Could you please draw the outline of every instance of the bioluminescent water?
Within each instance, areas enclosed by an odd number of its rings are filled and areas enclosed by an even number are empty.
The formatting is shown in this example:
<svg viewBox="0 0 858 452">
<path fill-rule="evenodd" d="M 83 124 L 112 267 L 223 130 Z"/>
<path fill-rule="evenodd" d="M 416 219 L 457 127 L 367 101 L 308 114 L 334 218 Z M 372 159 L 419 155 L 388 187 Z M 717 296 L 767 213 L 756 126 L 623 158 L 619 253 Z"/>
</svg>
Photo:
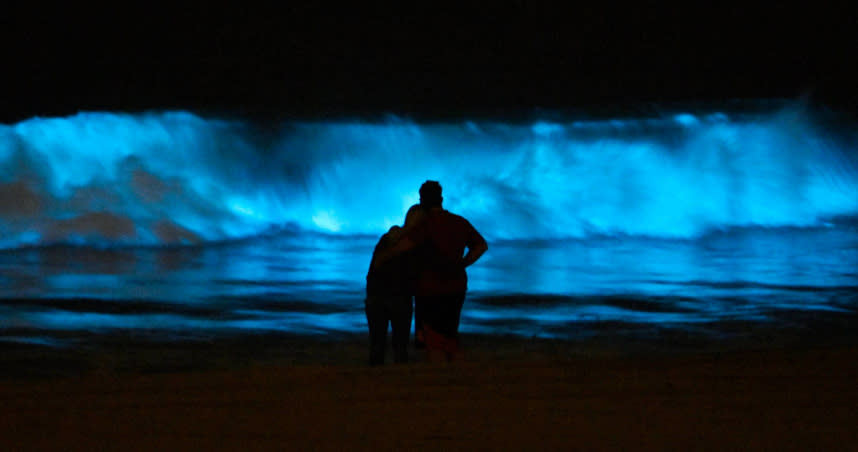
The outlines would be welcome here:
<svg viewBox="0 0 858 452">
<path fill-rule="evenodd" d="M 418 200 L 417 188 L 428 178 L 442 182 L 446 209 L 465 216 L 489 240 L 490 250 L 469 272 L 470 290 L 463 317 L 463 332 L 574 338 L 584 326 L 617 325 L 652 328 L 714 328 L 734 322 L 784 323 L 798 315 L 855 315 L 858 300 L 858 154 L 851 124 L 788 102 L 761 109 L 721 111 L 687 109 L 646 117 L 575 119 L 557 115 L 529 121 L 470 118 L 422 123 L 403 118 L 295 121 L 261 125 L 249 121 L 206 118 L 184 111 L 139 113 L 86 112 L 68 117 L 36 118 L 0 127 L 0 333 L 8 341 L 60 343 L 79 332 L 146 331 L 185 336 L 274 331 L 310 334 L 362 331 L 364 278 L 376 240 Z"/>
</svg>

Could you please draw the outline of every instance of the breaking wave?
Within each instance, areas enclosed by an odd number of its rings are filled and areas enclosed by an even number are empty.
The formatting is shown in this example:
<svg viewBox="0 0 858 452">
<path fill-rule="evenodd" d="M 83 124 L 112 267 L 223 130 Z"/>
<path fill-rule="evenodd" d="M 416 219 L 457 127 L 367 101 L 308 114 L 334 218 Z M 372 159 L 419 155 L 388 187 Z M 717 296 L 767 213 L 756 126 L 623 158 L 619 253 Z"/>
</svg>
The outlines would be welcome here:
<svg viewBox="0 0 858 452">
<path fill-rule="evenodd" d="M 765 113 L 679 112 L 649 118 L 517 121 L 479 120 L 417 122 L 395 117 L 384 120 L 286 121 L 273 128 L 239 120 L 208 119 L 183 111 L 139 113 L 87 112 L 64 118 L 34 118 L 11 125 L 0 125 L 0 249 L 63 243 L 105 246 L 190 244 L 247 237 L 286 227 L 337 234 L 377 234 L 402 221 L 405 210 L 418 199 L 417 188 L 427 178 L 442 182 L 446 208 L 467 217 L 489 238 L 516 239 L 626 235 L 665 238 L 694 238 L 711 231 L 737 227 L 818 227 L 832 218 L 858 215 L 858 165 L 854 145 L 805 108 L 786 106 Z"/>
</svg>

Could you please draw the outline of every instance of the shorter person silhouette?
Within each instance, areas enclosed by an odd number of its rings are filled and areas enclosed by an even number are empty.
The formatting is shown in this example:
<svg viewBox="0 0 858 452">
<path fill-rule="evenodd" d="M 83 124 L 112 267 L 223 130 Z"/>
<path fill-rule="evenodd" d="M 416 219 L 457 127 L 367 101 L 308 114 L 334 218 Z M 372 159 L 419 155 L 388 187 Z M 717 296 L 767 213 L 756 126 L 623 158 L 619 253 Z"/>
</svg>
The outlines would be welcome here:
<svg viewBox="0 0 858 452">
<path fill-rule="evenodd" d="M 365 306 L 370 338 L 370 350 L 369 363 L 373 366 L 384 364 L 385 357 L 388 326 L 392 331 L 393 358 L 395 363 L 406 363 L 408 359 L 408 346 L 412 316 L 412 299 L 415 289 L 418 270 L 413 253 L 402 253 L 380 264 L 376 262 L 379 254 L 393 246 L 403 237 L 405 230 L 398 226 L 393 226 L 379 240 L 374 250 L 367 277 Z"/>
</svg>

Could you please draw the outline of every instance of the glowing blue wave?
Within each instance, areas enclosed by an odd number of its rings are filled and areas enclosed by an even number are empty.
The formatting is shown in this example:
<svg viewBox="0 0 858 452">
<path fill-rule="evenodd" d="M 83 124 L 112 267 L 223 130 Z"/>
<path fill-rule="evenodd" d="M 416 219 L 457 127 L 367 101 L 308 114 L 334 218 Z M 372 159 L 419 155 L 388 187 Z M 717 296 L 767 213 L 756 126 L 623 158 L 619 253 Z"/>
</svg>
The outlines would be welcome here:
<svg viewBox="0 0 858 452">
<path fill-rule="evenodd" d="M 377 234 L 401 220 L 408 206 L 417 201 L 417 188 L 426 179 L 438 179 L 444 187 L 446 208 L 466 216 L 490 238 L 584 237 L 594 233 L 689 238 L 711 230 L 739 226 L 785 227 L 817 225 L 831 217 L 858 214 L 858 169 L 854 147 L 830 137 L 805 110 L 794 108 L 753 116 L 684 113 L 661 118 L 511 123 L 480 121 L 420 124 L 398 119 L 385 121 L 287 122 L 274 132 L 245 122 L 205 119 L 186 112 L 131 114 L 83 113 L 67 118 L 36 118 L 0 128 L 0 247 L 6 248 L 62 242 L 102 245 L 152 245 L 205 242 L 252 235 L 286 225 L 341 234 Z"/>
</svg>

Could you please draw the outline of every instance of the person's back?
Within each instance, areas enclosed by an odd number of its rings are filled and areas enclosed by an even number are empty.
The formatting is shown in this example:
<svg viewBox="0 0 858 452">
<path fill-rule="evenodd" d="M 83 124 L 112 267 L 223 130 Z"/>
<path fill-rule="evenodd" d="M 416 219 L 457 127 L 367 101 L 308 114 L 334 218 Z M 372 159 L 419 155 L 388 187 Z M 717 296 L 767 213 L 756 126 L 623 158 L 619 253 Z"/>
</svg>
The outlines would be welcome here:
<svg viewBox="0 0 858 452">
<path fill-rule="evenodd" d="M 423 270 L 418 278 L 416 294 L 421 296 L 463 293 L 467 291 L 467 276 L 463 256 L 466 249 L 476 249 L 486 242 L 467 220 L 460 216 L 439 208 L 430 210 L 420 227 L 409 233 L 408 237 L 416 243 L 426 243 L 430 245 L 423 248 L 419 255 L 423 262 Z"/>
<path fill-rule="evenodd" d="M 442 209 L 443 196 L 440 184 L 435 181 L 428 181 L 420 187 L 420 202 L 426 217 L 416 226 L 406 231 L 405 236 L 388 254 L 392 255 L 408 250 L 416 250 L 422 266 L 415 296 L 416 311 L 420 317 L 419 328 L 430 360 L 446 359 L 451 360 L 460 353 L 458 338 L 459 320 L 467 289 L 466 267 L 477 261 L 488 248 L 486 241 L 466 219 Z"/>
<path fill-rule="evenodd" d="M 370 337 L 370 365 L 383 365 L 388 325 L 392 328 L 392 343 L 394 354 L 394 362 L 399 363 L 407 362 L 407 347 L 412 315 L 412 296 L 415 289 L 417 274 L 417 268 L 413 251 L 403 252 L 382 263 L 377 262 L 379 255 L 397 243 L 403 233 L 401 228 L 395 226 L 381 237 L 374 250 L 367 277 L 365 307 Z"/>
<path fill-rule="evenodd" d="M 416 253 L 412 250 L 399 254 L 380 264 L 376 265 L 377 255 L 396 244 L 403 234 L 403 230 L 395 225 L 390 231 L 382 236 L 374 249 L 373 256 L 366 278 L 366 295 L 399 295 L 412 296 L 415 291 L 419 269 L 416 260 Z"/>
</svg>

